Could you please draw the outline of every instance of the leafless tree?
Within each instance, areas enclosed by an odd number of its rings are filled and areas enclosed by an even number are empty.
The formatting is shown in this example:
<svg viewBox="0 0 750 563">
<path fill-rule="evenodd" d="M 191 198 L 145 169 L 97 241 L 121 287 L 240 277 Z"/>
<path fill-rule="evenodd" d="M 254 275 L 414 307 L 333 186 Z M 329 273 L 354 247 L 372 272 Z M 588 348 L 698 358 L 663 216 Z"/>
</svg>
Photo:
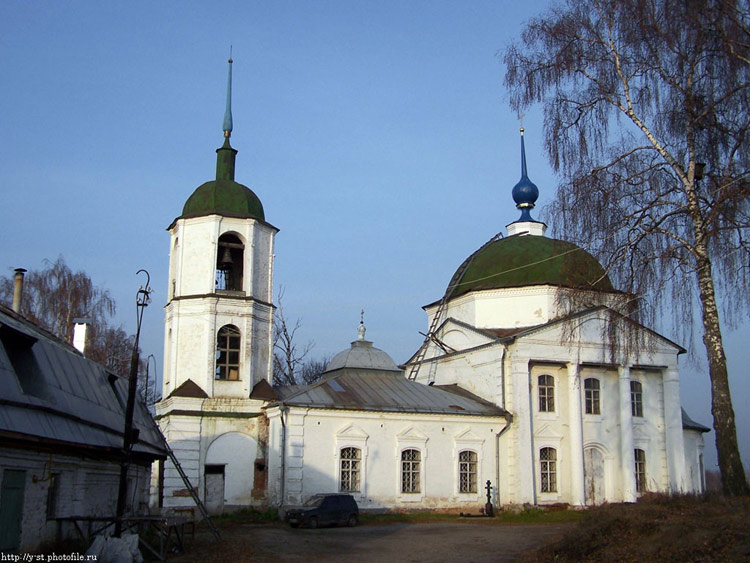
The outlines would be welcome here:
<svg viewBox="0 0 750 563">
<path fill-rule="evenodd" d="M 87 332 L 86 356 L 102 365 L 117 375 L 127 377 L 130 369 L 130 360 L 135 339 L 120 327 L 110 326 L 111 319 L 116 311 L 116 305 L 108 290 L 96 286 L 84 271 L 73 272 L 60 255 L 54 263 L 46 259 L 41 270 L 31 270 L 26 274 L 24 282 L 24 294 L 20 314 L 68 343 L 72 343 L 74 318 L 86 318 L 90 323 L 90 328 Z M 0 302 L 8 306 L 12 301 L 14 281 L 12 276 L 2 276 L 0 280 Z"/>
<path fill-rule="evenodd" d="M 327 366 L 331 359 L 331 356 L 324 356 L 320 358 L 313 358 L 305 361 L 302 366 L 300 372 L 300 379 L 302 384 L 311 384 L 321 379 L 322 375 L 325 371 Z"/>
<path fill-rule="evenodd" d="M 293 325 L 286 319 L 283 304 L 284 290 L 282 286 L 279 291 L 274 319 L 274 366 L 273 375 L 274 385 L 295 385 L 300 384 L 299 374 L 306 359 L 314 346 L 314 342 L 310 341 L 300 348 L 297 341 L 297 332 L 301 326 L 301 319 L 297 319 Z"/>
<path fill-rule="evenodd" d="M 690 331 L 695 302 L 700 310 L 712 392 L 712 411 L 723 490 L 726 495 L 750 495 L 740 458 L 721 331 L 720 304 L 724 323 L 746 318 L 750 303 L 750 246 L 747 241 L 750 222 L 750 135 L 750 67 L 742 57 L 747 54 L 747 34 L 741 29 L 750 12 L 747 0 L 568 0 L 527 24 L 519 41 L 505 51 L 506 76 L 512 108 L 519 110 L 536 103 L 544 104 L 546 147 L 552 167 L 563 176 L 549 214 L 554 215 L 554 230 L 592 250 L 607 267 L 611 278 L 624 290 L 650 299 L 652 315 L 671 307 L 677 326 Z"/>
</svg>

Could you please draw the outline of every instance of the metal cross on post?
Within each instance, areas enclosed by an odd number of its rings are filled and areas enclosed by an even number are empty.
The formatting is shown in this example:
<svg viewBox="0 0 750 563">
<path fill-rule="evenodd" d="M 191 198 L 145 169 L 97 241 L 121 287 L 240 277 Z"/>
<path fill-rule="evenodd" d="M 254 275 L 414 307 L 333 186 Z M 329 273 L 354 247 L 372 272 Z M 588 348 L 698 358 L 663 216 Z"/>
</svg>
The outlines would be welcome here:
<svg viewBox="0 0 750 563">
<path fill-rule="evenodd" d="M 486 493 L 487 501 L 485 505 L 485 515 L 490 517 L 494 517 L 494 511 L 493 506 L 491 500 L 491 494 L 492 488 L 491 481 L 487 479 L 485 489 L 486 487 Z"/>
</svg>

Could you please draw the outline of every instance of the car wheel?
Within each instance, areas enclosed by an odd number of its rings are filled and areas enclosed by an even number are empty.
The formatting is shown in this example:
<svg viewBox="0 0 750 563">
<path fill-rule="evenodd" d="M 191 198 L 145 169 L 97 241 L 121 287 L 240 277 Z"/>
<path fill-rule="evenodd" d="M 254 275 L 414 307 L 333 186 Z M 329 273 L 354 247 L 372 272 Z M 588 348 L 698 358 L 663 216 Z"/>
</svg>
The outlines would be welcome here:
<svg viewBox="0 0 750 563">
<path fill-rule="evenodd" d="M 356 526 L 358 522 L 358 518 L 355 514 L 351 514 L 348 519 L 346 524 L 350 527 L 354 527 Z"/>
<path fill-rule="evenodd" d="M 311 517 L 309 521 L 309 526 L 311 529 L 315 529 L 318 528 L 318 521 L 317 517 Z"/>
</svg>

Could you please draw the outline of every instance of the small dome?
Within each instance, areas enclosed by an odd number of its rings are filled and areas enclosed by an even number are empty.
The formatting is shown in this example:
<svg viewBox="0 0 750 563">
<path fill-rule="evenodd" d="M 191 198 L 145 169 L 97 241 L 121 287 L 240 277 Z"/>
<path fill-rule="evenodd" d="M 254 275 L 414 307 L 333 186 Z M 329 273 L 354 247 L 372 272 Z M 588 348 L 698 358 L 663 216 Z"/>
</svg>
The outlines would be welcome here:
<svg viewBox="0 0 750 563">
<path fill-rule="evenodd" d="M 262 203 L 253 191 L 247 187 L 232 180 L 226 179 L 220 179 L 207 182 L 198 187 L 188 199 L 184 206 L 182 214 L 183 217 L 194 217 L 215 214 L 232 217 L 253 218 L 265 221 Z"/>
<path fill-rule="evenodd" d="M 454 298 L 472 291 L 536 285 L 550 285 L 562 287 L 610 292 L 614 291 L 612 284 L 603 268 L 591 254 L 569 242 L 540 236 L 527 235 L 502 238 L 488 244 L 468 259 L 471 263 L 460 278 L 452 281 L 454 288 L 449 297 Z"/>
<path fill-rule="evenodd" d="M 326 368 L 326 372 L 344 368 L 367 369 L 373 370 L 394 371 L 401 372 L 391 357 L 384 351 L 372 346 L 372 342 L 364 340 L 358 340 L 351 343 L 350 349 L 342 351 L 334 356 Z"/>
<path fill-rule="evenodd" d="M 533 207 L 539 196 L 539 191 L 537 186 L 524 174 L 517 184 L 512 188 L 512 197 L 518 208 L 532 206 Z"/>
</svg>

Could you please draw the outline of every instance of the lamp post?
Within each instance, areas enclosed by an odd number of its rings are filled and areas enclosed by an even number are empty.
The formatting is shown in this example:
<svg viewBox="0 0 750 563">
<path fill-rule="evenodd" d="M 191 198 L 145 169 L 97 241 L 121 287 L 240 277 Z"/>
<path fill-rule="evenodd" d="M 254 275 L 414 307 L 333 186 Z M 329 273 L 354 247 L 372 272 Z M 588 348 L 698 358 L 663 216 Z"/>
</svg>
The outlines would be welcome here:
<svg viewBox="0 0 750 563">
<path fill-rule="evenodd" d="M 139 286 L 136 297 L 136 311 L 137 323 L 135 339 L 131 358 L 130 371 L 128 385 L 128 397 L 125 415 L 125 421 L 117 503 L 115 529 L 114 536 L 120 537 L 122 530 L 122 520 L 125 510 L 127 490 L 127 476 L 133 445 L 137 442 L 139 431 L 133 427 L 133 419 L 137 386 L 139 355 L 139 342 L 143 313 L 150 300 L 150 274 L 145 270 L 141 269 L 135 274 L 145 273 L 147 278 L 146 286 Z"/>
</svg>

